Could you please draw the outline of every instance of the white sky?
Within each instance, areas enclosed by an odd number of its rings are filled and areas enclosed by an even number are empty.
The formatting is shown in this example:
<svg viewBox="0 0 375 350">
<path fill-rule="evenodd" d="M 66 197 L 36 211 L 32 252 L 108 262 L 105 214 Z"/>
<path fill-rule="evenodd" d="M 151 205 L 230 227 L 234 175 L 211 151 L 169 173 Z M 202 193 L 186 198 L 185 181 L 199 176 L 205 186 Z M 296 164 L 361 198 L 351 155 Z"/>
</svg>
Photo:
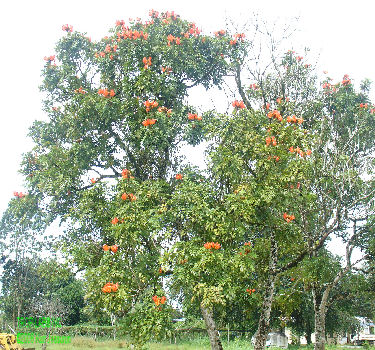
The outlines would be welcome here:
<svg viewBox="0 0 375 350">
<path fill-rule="evenodd" d="M 23 178 L 17 174 L 22 153 L 31 149 L 31 142 L 26 137 L 29 127 L 35 119 L 45 118 L 41 109 L 41 95 L 38 88 L 41 82 L 40 74 L 44 64 L 43 57 L 53 55 L 55 43 L 64 34 L 61 29 L 62 24 L 71 24 L 76 31 L 85 32 L 94 39 L 98 39 L 106 35 L 117 19 L 146 18 L 150 9 L 161 11 L 173 10 L 182 17 L 194 22 L 206 32 L 212 32 L 225 27 L 225 17 L 229 17 L 239 23 L 244 23 L 251 13 L 255 11 L 261 16 L 271 21 L 279 16 L 285 21 L 294 16 L 301 17 L 298 26 L 300 31 L 291 48 L 310 47 L 314 54 L 320 54 L 319 63 L 322 70 L 327 70 L 333 79 L 341 79 L 347 72 L 357 85 L 361 79 L 367 77 L 372 80 L 375 76 L 374 53 L 374 29 L 373 11 L 375 4 L 372 0 L 342 1 L 331 0 L 301 1 L 287 0 L 281 1 L 263 0 L 243 1 L 233 0 L 224 2 L 195 0 L 183 1 L 139 1 L 113 0 L 109 1 L 85 0 L 75 1 L 69 0 L 59 1 L 31 0 L 15 1 L 2 2 L 0 17 L 1 41 L 2 46 L 0 58 L 0 91 L 1 113 L 0 142 L 2 168 L 0 186 L 0 213 L 4 211 L 14 191 L 23 191 Z M 200 93 L 191 95 L 196 105 L 205 105 L 207 101 L 199 100 Z M 372 100 L 375 96 L 372 91 Z M 201 153 L 195 150 L 194 154 Z"/>
</svg>

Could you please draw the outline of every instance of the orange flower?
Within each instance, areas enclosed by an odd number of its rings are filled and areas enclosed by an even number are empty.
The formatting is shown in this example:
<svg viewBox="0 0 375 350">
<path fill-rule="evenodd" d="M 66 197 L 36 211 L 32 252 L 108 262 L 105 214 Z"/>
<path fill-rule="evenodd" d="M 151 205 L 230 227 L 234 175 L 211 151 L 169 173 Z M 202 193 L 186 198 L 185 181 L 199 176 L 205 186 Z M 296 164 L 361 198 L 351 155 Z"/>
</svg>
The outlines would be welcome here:
<svg viewBox="0 0 375 350">
<path fill-rule="evenodd" d="M 284 220 L 288 223 L 291 221 L 295 220 L 295 216 L 293 215 L 289 215 L 286 213 L 284 213 L 283 216 Z"/>
<path fill-rule="evenodd" d="M 110 222 L 114 225 L 116 225 L 119 221 L 120 220 L 116 217 Z"/>
<path fill-rule="evenodd" d="M 236 100 L 232 102 L 232 106 L 235 108 L 240 109 L 244 109 L 245 107 L 245 105 L 243 101 L 238 101 Z"/>
<path fill-rule="evenodd" d="M 188 115 L 188 119 L 190 120 L 194 120 L 196 115 L 197 114 L 193 114 L 189 113 Z"/>
<path fill-rule="evenodd" d="M 113 253 L 116 253 L 118 250 L 118 246 L 116 245 L 112 245 L 110 248 Z"/>
<path fill-rule="evenodd" d="M 306 155 L 309 156 L 313 153 L 312 152 L 309 148 L 306 152 Z"/>
<path fill-rule="evenodd" d="M 276 101 L 279 105 L 282 101 L 282 97 L 280 97 L 276 99 Z"/>
<path fill-rule="evenodd" d="M 290 152 L 293 153 L 294 153 L 294 149 L 292 145 L 289 149 Z"/>
<path fill-rule="evenodd" d="M 271 142 L 271 137 L 266 137 L 266 146 L 269 146 Z"/>
<path fill-rule="evenodd" d="M 207 249 L 213 249 L 217 250 L 221 248 L 221 246 L 217 241 L 216 243 L 212 242 L 208 242 L 204 244 L 204 248 Z"/>
<path fill-rule="evenodd" d="M 156 306 L 159 306 L 160 302 L 160 300 L 155 294 L 152 298 Z"/>
<path fill-rule="evenodd" d="M 142 124 L 146 127 L 150 125 L 154 125 L 156 121 L 156 119 L 148 119 L 142 122 Z"/>
<path fill-rule="evenodd" d="M 129 176 L 131 172 L 127 169 L 123 169 L 122 172 L 122 178 L 127 179 Z"/>
<path fill-rule="evenodd" d="M 73 27 L 70 25 L 66 24 L 62 26 L 62 30 L 67 32 L 71 32 L 73 31 Z"/>
<path fill-rule="evenodd" d="M 277 145 L 276 139 L 273 135 L 272 137 L 272 145 L 275 146 Z"/>
<path fill-rule="evenodd" d="M 111 248 L 106 244 L 103 245 L 103 250 L 106 251 L 107 251 Z"/>
<path fill-rule="evenodd" d="M 160 300 L 161 305 L 162 304 L 165 304 L 166 300 L 166 297 L 164 296 L 162 296 Z"/>
<path fill-rule="evenodd" d="M 92 185 L 93 184 L 97 183 L 95 182 L 97 181 L 93 178 L 91 178 Z"/>
<path fill-rule="evenodd" d="M 123 193 L 121 197 L 124 201 L 125 200 L 128 198 L 128 195 L 125 193 Z"/>
<path fill-rule="evenodd" d="M 131 193 L 130 192 L 129 197 L 131 200 L 132 201 L 134 201 L 138 198 L 136 196 Z"/>
<path fill-rule="evenodd" d="M 111 289 L 112 292 L 116 292 L 118 289 L 118 283 L 114 284 L 112 284 Z"/>
<path fill-rule="evenodd" d="M 183 176 L 181 173 L 179 173 L 175 175 L 175 179 L 178 180 L 182 180 Z"/>
</svg>

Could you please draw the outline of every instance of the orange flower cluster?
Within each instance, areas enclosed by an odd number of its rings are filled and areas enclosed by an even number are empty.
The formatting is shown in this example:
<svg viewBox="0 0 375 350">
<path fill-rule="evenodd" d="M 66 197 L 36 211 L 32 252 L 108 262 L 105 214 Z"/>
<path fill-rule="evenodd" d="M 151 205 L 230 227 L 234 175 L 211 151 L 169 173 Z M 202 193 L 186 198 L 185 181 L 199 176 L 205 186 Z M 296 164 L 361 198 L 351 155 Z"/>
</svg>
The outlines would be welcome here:
<svg viewBox="0 0 375 350">
<path fill-rule="evenodd" d="M 284 120 L 283 119 L 279 111 L 278 110 L 274 110 L 268 113 L 268 118 L 270 118 L 270 119 L 274 117 L 276 119 L 280 121 Z"/>
<path fill-rule="evenodd" d="M 75 89 L 74 91 L 75 93 L 86 94 L 87 92 L 82 89 L 84 88 L 80 87 L 79 89 Z"/>
<path fill-rule="evenodd" d="M 13 195 L 16 197 L 21 198 L 26 197 L 24 196 L 26 195 L 21 192 L 13 192 Z"/>
<path fill-rule="evenodd" d="M 250 89 L 257 90 L 259 89 L 259 86 L 258 85 L 254 83 L 255 84 L 251 84 L 250 87 L 249 85 Z"/>
<path fill-rule="evenodd" d="M 126 169 L 123 169 L 122 172 L 122 178 L 127 179 L 130 175 L 131 174 L 130 170 Z"/>
<path fill-rule="evenodd" d="M 99 89 L 98 92 L 98 94 L 103 96 L 106 97 L 114 97 L 115 95 L 115 91 L 113 89 L 109 91 L 107 90 L 109 89 Z"/>
<path fill-rule="evenodd" d="M 372 108 L 370 111 L 371 114 L 374 114 L 375 112 L 375 108 Z"/>
<path fill-rule="evenodd" d="M 214 35 L 217 37 L 221 37 L 225 35 L 226 33 L 226 31 L 225 30 L 222 30 L 214 32 Z"/>
<path fill-rule="evenodd" d="M 114 225 L 116 225 L 119 221 L 120 220 L 116 217 L 113 219 L 112 219 L 111 223 Z"/>
<path fill-rule="evenodd" d="M 118 250 L 118 246 L 116 245 L 109 246 L 106 244 L 104 244 L 102 248 L 103 248 L 104 251 L 108 251 L 110 250 L 114 253 L 116 253 Z"/>
<path fill-rule="evenodd" d="M 197 27 L 195 23 L 190 23 L 190 26 L 187 32 L 183 33 L 181 33 L 181 35 L 188 39 L 191 36 L 197 37 L 200 33 L 201 32 L 199 28 Z M 203 39 L 202 41 L 204 42 Z"/>
<path fill-rule="evenodd" d="M 109 282 L 103 286 L 102 291 L 105 293 L 117 292 L 118 288 L 118 283 L 114 284 L 110 282 Z"/>
<path fill-rule="evenodd" d="M 173 71 L 171 67 L 161 67 L 161 69 L 164 74 L 165 71 L 168 75 Z"/>
<path fill-rule="evenodd" d="M 266 146 L 269 146 L 272 142 L 272 146 L 276 146 L 277 144 L 276 139 L 273 135 L 272 137 L 266 137 Z"/>
<path fill-rule="evenodd" d="M 239 109 L 243 109 L 246 108 L 244 103 L 245 102 L 236 100 L 232 102 L 232 106 L 235 108 Z"/>
<path fill-rule="evenodd" d="M 125 21 L 123 20 L 116 20 L 116 26 L 124 26 L 125 25 Z"/>
<path fill-rule="evenodd" d="M 92 184 L 95 184 L 97 180 L 95 178 L 91 178 L 91 180 L 90 180 Z"/>
<path fill-rule="evenodd" d="M 360 108 L 368 108 L 368 104 L 366 103 L 367 104 L 361 103 L 360 106 Z"/>
<path fill-rule="evenodd" d="M 170 46 L 171 46 L 171 43 L 175 42 L 177 46 L 181 44 L 181 39 L 179 37 L 175 37 L 171 34 L 170 33 L 167 37 L 168 42 L 167 45 Z"/>
<path fill-rule="evenodd" d="M 217 241 L 216 243 L 212 242 L 208 242 L 204 244 L 204 248 L 207 249 L 213 249 L 217 250 L 221 248 L 221 246 Z"/>
<path fill-rule="evenodd" d="M 191 120 L 196 120 L 200 121 L 202 120 L 202 116 L 198 116 L 197 114 L 188 113 L 188 119 Z"/>
<path fill-rule="evenodd" d="M 298 118 L 294 115 L 290 116 L 287 117 L 287 122 L 290 123 L 295 123 L 302 124 L 303 120 L 304 121 L 302 117 L 300 118 Z"/>
<path fill-rule="evenodd" d="M 172 109 L 168 109 L 167 107 L 163 106 L 158 108 L 158 112 L 163 112 L 167 113 L 167 116 L 170 117 L 172 113 Z"/>
<path fill-rule="evenodd" d="M 148 38 L 148 33 L 146 32 L 134 30 L 134 31 L 130 29 L 127 27 L 122 26 L 123 31 L 117 33 L 117 40 L 119 43 L 122 39 L 126 39 L 135 40 L 141 38 L 142 38 L 145 40 L 149 39 Z"/>
<path fill-rule="evenodd" d="M 348 74 L 344 75 L 342 82 L 342 84 L 343 86 L 347 86 L 351 84 L 351 80 L 350 80 L 348 75 L 346 75 Z"/>
<path fill-rule="evenodd" d="M 300 61 L 304 58 L 301 56 L 297 56 L 296 59 L 298 61 Z"/>
<path fill-rule="evenodd" d="M 307 68 L 311 67 L 311 64 L 305 64 L 304 67 Z"/>
<path fill-rule="evenodd" d="M 50 63 L 55 60 L 55 55 L 52 55 L 48 57 L 46 56 L 45 55 L 44 60 Z"/>
<path fill-rule="evenodd" d="M 282 103 L 283 98 L 281 97 L 280 97 L 276 99 L 276 101 L 278 104 Z M 285 102 L 288 102 L 289 100 L 289 99 L 287 96 L 285 99 Z"/>
<path fill-rule="evenodd" d="M 152 299 L 157 307 L 158 306 L 161 304 L 165 304 L 166 300 L 166 298 L 167 297 L 163 296 L 160 298 L 158 298 L 155 294 L 152 298 Z"/>
<path fill-rule="evenodd" d="M 312 153 L 313 152 L 309 149 L 305 152 L 304 152 L 298 147 L 294 148 L 292 145 L 289 149 L 290 152 L 292 153 L 296 153 L 300 155 L 302 157 L 306 156 L 310 156 Z"/>
<path fill-rule="evenodd" d="M 274 158 L 277 163 L 280 159 L 280 157 L 278 156 L 271 156 L 273 157 L 269 156 L 268 155 L 268 160 L 269 160 L 273 158 Z"/>
<path fill-rule="evenodd" d="M 246 289 L 246 292 L 250 293 L 248 294 L 250 295 L 255 292 L 255 289 Z"/>
<path fill-rule="evenodd" d="M 72 32 L 73 30 L 73 26 L 66 24 L 62 26 L 62 30 L 68 32 Z"/>
<path fill-rule="evenodd" d="M 245 34 L 243 33 L 240 34 L 236 34 L 234 35 L 234 39 L 232 40 L 230 40 L 230 45 L 233 46 L 237 44 L 237 43 L 239 39 L 242 43 L 245 37 Z"/>
<path fill-rule="evenodd" d="M 293 215 L 289 215 L 286 213 L 284 213 L 283 217 L 286 222 L 289 223 L 291 221 L 295 220 L 295 216 Z"/>
<path fill-rule="evenodd" d="M 299 183 L 301 182 L 298 182 L 295 187 L 297 188 L 295 189 L 299 189 L 301 184 Z M 290 188 L 293 189 L 294 187 L 294 185 L 290 185 Z"/>
<path fill-rule="evenodd" d="M 158 18 L 159 14 L 159 12 L 152 9 L 149 11 L 149 16 L 153 18 Z"/>
<path fill-rule="evenodd" d="M 244 242 L 245 250 L 245 255 L 249 254 L 251 252 L 250 248 L 251 246 L 251 242 L 246 242 L 245 244 Z"/>
<path fill-rule="evenodd" d="M 147 119 L 143 121 L 142 124 L 146 127 L 150 125 L 154 125 L 156 121 L 156 119 Z"/>
<path fill-rule="evenodd" d="M 167 11 L 167 12 L 162 14 L 162 17 L 165 19 L 170 19 L 175 20 L 180 16 L 174 13 L 176 12 L 172 11 L 172 12 Z"/>
<path fill-rule="evenodd" d="M 144 67 L 144 69 L 147 69 L 152 65 L 151 60 L 152 58 L 150 57 L 146 58 L 145 56 L 142 61 L 143 61 Z"/>
<path fill-rule="evenodd" d="M 175 179 L 178 180 L 182 180 L 183 176 L 181 173 L 179 173 L 175 175 Z"/>
<path fill-rule="evenodd" d="M 128 197 L 131 201 L 135 201 L 137 198 L 136 196 L 131 193 L 127 194 L 128 193 L 123 193 L 121 197 L 124 201 L 128 199 Z"/>
<path fill-rule="evenodd" d="M 155 108 L 158 107 L 158 102 L 154 101 L 148 101 L 148 100 L 144 102 L 144 104 L 146 108 L 146 112 L 149 112 L 151 108 Z"/>
</svg>

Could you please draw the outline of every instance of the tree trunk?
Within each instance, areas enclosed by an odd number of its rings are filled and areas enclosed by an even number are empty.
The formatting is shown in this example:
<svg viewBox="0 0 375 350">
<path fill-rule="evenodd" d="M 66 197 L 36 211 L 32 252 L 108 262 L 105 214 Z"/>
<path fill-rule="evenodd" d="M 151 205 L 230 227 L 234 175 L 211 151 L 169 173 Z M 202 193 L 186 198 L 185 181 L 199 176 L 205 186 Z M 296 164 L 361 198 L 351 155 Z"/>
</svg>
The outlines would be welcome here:
<svg viewBox="0 0 375 350">
<path fill-rule="evenodd" d="M 216 326 L 213 316 L 213 310 L 205 307 L 201 304 L 201 309 L 202 313 L 207 329 L 208 334 L 209 336 L 211 347 L 212 350 L 223 350 L 223 349 Z"/>
<path fill-rule="evenodd" d="M 275 271 L 278 259 L 278 250 L 277 243 L 275 239 L 274 232 L 271 232 L 270 238 L 271 240 L 271 246 L 269 260 L 269 266 L 268 279 L 266 283 L 260 317 L 258 324 L 258 328 L 255 335 L 255 339 L 254 350 L 264 350 L 266 345 L 266 341 L 269 330 L 270 322 L 270 317 L 273 299 L 274 293 L 275 282 L 276 276 Z"/>
<path fill-rule="evenodd" d="M 315 344 L 314 349 L 317 350 L 325 350 L 325 314 L 320 313 L 322 312 L 318 312 L 316 313 L 315 314 Z"/>
<path fill-rule="evenodd" d="M 265 349 L 267 336 L 269 331 L 270 321 L 270 315 L 271 311 L 274 292 L 275 278 L 273 275 L 270 275 L 268 281 L 267 287 L 266 288 L 264 298 L 262 305 L 261 313 L 260 318 L 258 323 L 258 327 L 257 331 L 255 335 L 255 339 L 254 350 L 261 350 Z"/>
<path fill-rule="evenodd" d="M 315 320 L 315 341 L 314 350 L 325 350 L 325 321 L 327 306 L 329 291 L 328 287 L 322 294 L 317 293 L 317 290 L 313 286 L 312 291 L 314 304 Z"/>
<path fill-rule="evenodd" d="M 306 333 L 306 337 L 307 345 L 310 345 L 312 343 L 311 336 L 312 333 L 309 329 Z"/>
</svg>

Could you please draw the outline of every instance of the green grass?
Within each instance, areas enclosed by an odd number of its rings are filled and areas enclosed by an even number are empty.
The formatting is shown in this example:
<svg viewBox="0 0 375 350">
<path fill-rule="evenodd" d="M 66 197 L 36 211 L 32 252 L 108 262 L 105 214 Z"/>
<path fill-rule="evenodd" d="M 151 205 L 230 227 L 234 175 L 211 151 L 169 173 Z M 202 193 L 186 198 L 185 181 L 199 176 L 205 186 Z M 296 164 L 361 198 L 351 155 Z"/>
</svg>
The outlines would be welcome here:
<svg viewBox="0 0 375 350">
<path fill-rule="evenodd" d="M 71 344 L 47 344 L 47 350 L 81 350 L 90 349 L 101 350 L 124 349 L 129 349 L 126 340 L 119 340 L 115 341 L 111 340 L 102 340 L 96 341 L 92 338 L 88 337 L 77 337 L 72 338 Z M 145 349 L 150 350 L 210 350 L 210 347 L 208 337 L 198 337 L 193 340 L 177 340 L 177 344 L 171 343 L 169 341 L 156 343 L 148 343 Z M 222 343 L 225 350 L 247 350 L 252 348 L 250 340 L 239 339 L 228 342 L 223 339 Z M 41 350 L 43 344 L 19 344 L 26 348 L 34 348 L 37 350 Z M 313 346 L 296 346 L 290 345 L 288 349 L 293 350 L 303 349 L 306 350 L 312 350 Z M 326 350 L 341 350 L 350 349 L 343 346 L 326 346 Z M 369 350 L 375 350 L 375 348 L 370 347 Z M 272 350 L 277 350 L 277 348 L 272 348 Z"/>
</svg>

